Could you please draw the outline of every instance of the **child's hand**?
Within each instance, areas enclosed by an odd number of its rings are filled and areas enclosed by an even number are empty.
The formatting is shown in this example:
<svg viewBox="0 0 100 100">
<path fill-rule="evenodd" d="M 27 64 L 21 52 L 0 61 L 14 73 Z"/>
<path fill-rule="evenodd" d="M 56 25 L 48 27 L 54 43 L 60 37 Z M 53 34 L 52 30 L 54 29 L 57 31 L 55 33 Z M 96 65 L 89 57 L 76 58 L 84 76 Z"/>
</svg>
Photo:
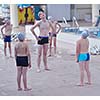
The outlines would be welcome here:
<svg viewBox="0 0 100 100">
<path fill-rule="evenodd" d="M 5 34 L 3 34 L 3 38 L 5 38 Z"/>
<path fill-rule="evenodd" d="M 60 32 L 58 31 L 54 34 L 58 34 Z"/>
<path fill-rule="evenodd" d="M 78 59 L 76 59 L 74 60 L 78 63 L 79 62 Z"/>
<path fill-rule="evenodd" d="M 29 63 L 29 70 L 31 67 L 31 63 Z"/>
<path fill-rule="evenodd" d="M 42 39 L 38 37 L 37 39 L 38 41 Z"/>
</svg>

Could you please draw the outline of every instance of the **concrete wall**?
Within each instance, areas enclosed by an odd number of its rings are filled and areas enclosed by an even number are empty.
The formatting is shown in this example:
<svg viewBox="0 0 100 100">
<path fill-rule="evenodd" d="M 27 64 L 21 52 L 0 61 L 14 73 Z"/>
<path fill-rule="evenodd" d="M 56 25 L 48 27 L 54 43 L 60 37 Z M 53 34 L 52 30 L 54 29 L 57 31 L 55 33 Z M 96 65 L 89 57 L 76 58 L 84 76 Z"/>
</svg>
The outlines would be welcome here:
<svg viewBox="0 0 100 100">
<path fill-rule="evenodd" d="M 73 9 L 74 11 L 73 10 L 75 17 L 76 15 L 76 18 L 80 20 L 84 20 L 87 14 L 89 18 L 89 15 L 91 19 L 92 17 L 92 5 L 90 4 L 75 4 L 75 8 Z"/>
<path fill-rule="evenodd" d="M 100 6 L 100 4 L 93 4 L 92 7 L 92 22 L 95 23 L 99 14 Z"/>
<path fill-rule="evenodd" d="M 47 7 L 48 12 L 48 16 L 52 16 L 59 21 L 62 21 L 63 16 L 64 17 L 68 20 L 70 20 L 70 4 L 48 4 Z"/>
<path fill-rule="evenodd" d="M 71 6 L 73 4 L 48 4 L 47 7 L 49 17 L 50 16 L 54 16 L 57 20 L 61 20 L 62 22 L 62 17 L 64 17 L 68 20 L 71 20 L 73 16 L 77 16 L 75 17 L 79 20 L 85 20 L 85 19 L 87 16 L 89 20 L 89 17 L 91 20 L 92 16 L 92 5 L 90 4 L 77 4 L 73 5 L 72 9 Z"/>
</svg>

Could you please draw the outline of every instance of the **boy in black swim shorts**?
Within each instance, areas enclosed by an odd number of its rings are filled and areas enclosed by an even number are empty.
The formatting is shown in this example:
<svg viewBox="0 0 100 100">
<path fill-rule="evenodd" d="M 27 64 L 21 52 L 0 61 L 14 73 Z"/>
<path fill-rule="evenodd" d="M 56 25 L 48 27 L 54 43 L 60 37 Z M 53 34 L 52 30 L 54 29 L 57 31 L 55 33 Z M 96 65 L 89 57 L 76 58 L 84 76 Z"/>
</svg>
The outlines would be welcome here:
<svg viewBox="0 0 100 100">
<path fill-rule="evenodd" d="M 53 27 L 53 31 L 52 28 L 49 33 L 50 41 L 49 55 L 50 57 L 52 54 L 52 43 L 55 43 L 53 44 L 54 46 L 54 53 L 56 56 L 56 50 L 57 52 L 56 48 L 57 50 L 56 43 L 57 39 L 57 35 L 60 31 L 61 29 L 61 25 L 56 21 L 55 20 L 52 16 L 49 18 L 49 20 L 51 23 Z"/>
<path fill-rule="evenodd" d="M 17 79 L 18 89 L 19 91 L 22 90 L 21 85 L 21 76 L 23 76 L 23 80 L 24 88 L 25 91 L 31 90 L 31 89 L 27 87 L 27 73 L 28 65 L 30 69 L 31 67 L 31 60 L 29 48 L 27 44 L 24 40 L 25 38 L 25 34 L 24 33 L 20 33 L 18 36 L 19 41 L 15 46 L 15 56 L 16 60 L 17 72 Z"/>
</svg>

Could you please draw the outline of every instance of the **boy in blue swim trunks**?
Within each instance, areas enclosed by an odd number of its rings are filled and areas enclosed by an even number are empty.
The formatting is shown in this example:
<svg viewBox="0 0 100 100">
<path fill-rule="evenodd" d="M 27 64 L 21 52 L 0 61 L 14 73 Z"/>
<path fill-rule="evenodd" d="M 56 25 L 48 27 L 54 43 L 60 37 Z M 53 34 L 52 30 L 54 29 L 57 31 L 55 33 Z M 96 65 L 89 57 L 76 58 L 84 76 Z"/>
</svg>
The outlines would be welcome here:
<svg viewBox="0 0 100 100">
<path fill-rule="evenodd" d="M 8 42 L 9 52 L 10 53 L 10 57 L 12 57 L 12 51 L 11 51 L 11 32 L 12 32 L 12 26 L 9 20 L 6 20 L 4 26 L 1 28 L 1 33 L 2 33 L 4 40 L 4 54 L 5 54 L 5 56 L 7 56 L 6 49 L 7 48 L 7 42 Z M 5 30 L 4 29 L 5 29 Z M 4 31 L 3 31 L 4 30 Z"/>
<path fill-rule="evenodd" d="M 76 46 L 76 60 L 79 64 L 80 70 L 80 82 L 79 86 L 83 86 L 84 84 L 84 71 L 86 71 L 88 80 L 87 84 L 89 84 L 90 86 L 91 82 L 91 77 L 89 69 L 89 64 L 90 56 L 88 52 L 89 46 L 89 40 L 87 38 L 89 35 L 87 30 L 86 30 L 82 32 L 82 34 L 81 38 L 77 41 Z"/>
</svg>

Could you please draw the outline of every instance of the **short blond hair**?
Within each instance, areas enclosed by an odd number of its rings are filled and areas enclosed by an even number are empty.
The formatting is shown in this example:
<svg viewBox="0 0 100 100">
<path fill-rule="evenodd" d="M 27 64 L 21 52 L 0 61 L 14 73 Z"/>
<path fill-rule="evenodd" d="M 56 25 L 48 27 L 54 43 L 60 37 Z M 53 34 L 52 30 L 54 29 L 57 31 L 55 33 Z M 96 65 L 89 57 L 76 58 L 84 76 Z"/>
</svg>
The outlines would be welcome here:
<svg viewBox="0 0 100 100">
<path fill-rule="evenodd" d="M 39 17 L 41 13 L 45 13 L 43 11 L 39 11 L 38 15 Z"/>
</svg>

